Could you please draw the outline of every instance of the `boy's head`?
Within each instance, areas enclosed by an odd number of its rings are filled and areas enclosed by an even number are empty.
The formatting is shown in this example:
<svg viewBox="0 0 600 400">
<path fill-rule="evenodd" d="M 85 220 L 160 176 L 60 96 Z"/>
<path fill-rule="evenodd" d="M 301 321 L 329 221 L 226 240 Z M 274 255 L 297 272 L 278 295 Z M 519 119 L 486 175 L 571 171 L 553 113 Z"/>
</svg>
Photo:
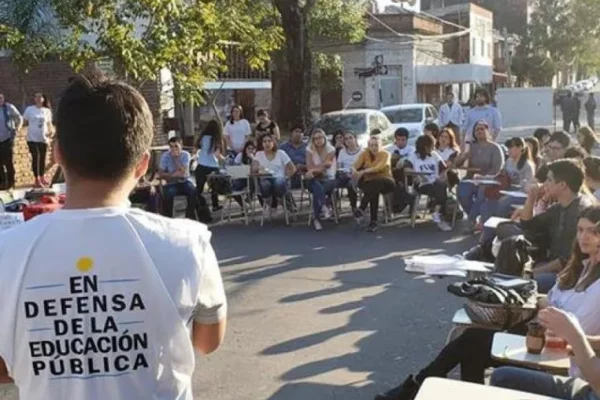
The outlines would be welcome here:
<svg viewBox="0 0 600 400">
<path fill-rule="evenodd" d="M 405 128 L 398 128 L 395 132 L 394 136 L 395 140 L 395 143 L 398 148 L 402 148 L 406 147 L 407 143 L 408 143 L 409 133 L 407 129 Z"/>
<path fill-rule="evenodd" d="M 547 194 L 553 198 L 557 198 L 563 193 L 568 191 L 575 194 L 579 193 L 584 181 L 584 171 L 580 161 L 569 159 L 562 159 L 553 162 L 548 165 L 548 169 L 547 179 L 545 183 Z"/>
<path fill-rule="evenodd" d="M 56 156 L 64 170 L 68 181 L 93 181 L 120 184 L 124 181 L 136 181 L 147 171 L 149 156 L 148 151 L 152 141 L 154 128 L 152 115 L 145 100 L 137 90 L 125 83 L 99 78 L 78 77 L 73 79 L 61 97 L 58 107 L 56 118 L 57 131 L 56 136 Z"/>
<path fill-rule="evenodd" d="M 570 145 L 570 136 L 566 133 L 561 131 L 557 131 L 552 134 L 547 142 L 545 147 L 547 156 L 550 161 L 554 161 L 558 159 L 563 158 L 567 149 Z"/>
</svg>

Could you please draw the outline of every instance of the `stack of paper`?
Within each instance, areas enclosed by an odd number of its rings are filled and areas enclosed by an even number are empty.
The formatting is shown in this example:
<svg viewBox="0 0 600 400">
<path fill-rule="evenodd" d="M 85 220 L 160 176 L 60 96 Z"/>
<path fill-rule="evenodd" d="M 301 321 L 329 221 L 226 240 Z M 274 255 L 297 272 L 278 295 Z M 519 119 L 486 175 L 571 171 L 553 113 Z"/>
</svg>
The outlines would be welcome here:
<svg viewBox="0 0 600 400">
<path fill-rule="evenodd" d="M 404 271 L 414 273 L 420 273 L 433 276 L 453 276 L 466 277 L 471 272 L 488 273 L 492 272 L 493 264 L 476 261 L 471 261 L 465 260 L 459 257 L 455 257 L 446 255 L 435 255 L 431 256 L 415 256 L 405 260 L 406 266 Z"/>
</svg>

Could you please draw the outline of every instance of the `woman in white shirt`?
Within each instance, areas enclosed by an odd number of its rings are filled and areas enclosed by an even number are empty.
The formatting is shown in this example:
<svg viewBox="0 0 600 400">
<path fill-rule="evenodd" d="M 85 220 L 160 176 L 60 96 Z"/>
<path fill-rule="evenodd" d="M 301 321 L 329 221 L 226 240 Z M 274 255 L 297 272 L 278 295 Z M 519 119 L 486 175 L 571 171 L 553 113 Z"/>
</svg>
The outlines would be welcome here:
<svg viewBox="0 0 600 400">
<path fill-rule="evenodd" d="M 263 150 L 256 153 L 253 160 L 251 169 L 253 173 L 265 172 L 272 176 L 259 178 L 259 189 L 262 197 L 265 201 L 263 205 L 266 206 L 276 207 L 275 199 L 287 197 L 288 204 L 293 203 L 289 197 L 288 179 L 296 173 L 296 167 L 289 157 L 284 151 L 278 149 L 277 142 L 272 134 L 266 133 L 262 138 L 262 144 Z"/>
<path fill-rule="evenodd" d="M 442 231 L 450 231 L 451 227 L 444 221 L 442 216 L 447 200 L 447 188 L 446 184 L 441 178 L 442 172 L 446 169 L 446 165 L 440 155 L 434 151 L 435 139 L 429 135 L 423 135 L 418 138 L 416 142 L 416 150 L 405 162 L 405 173 L 411 173 L 422 174 L 414 177 L 413 181 L 418 193 L 426 195 L 434 202 L 434 212 L 432 216 L 433 220 Z"/>
<path fill-rule="evenodd" d="M 27 107 L 23 115 L 24 126 L 27 126 L 27 142 L 32 161 L 32 171 L 35 178 L 35 187 L 41 187 L 50 185 L 45 178 L 46 160 L 47 149 L 50 137 L 54 130 L 52 122 L 52 114 L 49 102 L 41 92 L 36 92 L 34 98 L 34 105 Z"/>
<path fill-rule="evenodd" d="M 455 132 L 449 125 L 441 130 L 437 140 L 437 148 L 436 152 L 439 154 L 446 164 L 447 170 L 443 173 L 442 178 L 447 184 L 448 189 L 450 190 L 457 185 L 460 181 L 458 173 L 453 167 L 455 159 L 460 155 L 460 148 L 457 143 Z"/>
<path fill-rule="evenodd" d="M 307 150 L 307 165 L 308 171 L 305 176 L 308 180 L 308 190 L 312 193 L 313 199 L 314 226 L 315 230 L 319 231 L 323 229 L 321 222 L 322 219 L 327 219 L 331 217 L 331 211 L 327 205 L 327 196 L 331 195 L 336 186 L 335 179 L 336 169 L 335 148 L 328 142 L 324 130 L 318 129 L 313 132 L 310 144 Z"/>
<path fill-rule="evenodd" d="M 345 148 L 341 149 L 337 158 L 336 188 L 346 188 L 353 213 L 357 207 L 357 198 L 358 198 L 354 183 L 352 179 L 352 168 L 359 156 L 362 150 L 357 143 L 356 137 L 351 133 L 346 133 L 344 136 L 344 140 Z"/>
<path fill-rule="evenodd" d="M 243 149 L 248 137 L 251 136 L 252 132 L 249 122 L 244 118 L 243 107 L 236 105 L 231 108 L 231 116 L 225 125 L 225 136 L 229 150 L 233 151 L 236 155 L 244 150 Z"/>
<path fill-rule="evenodd" d="M 600 336 L 600 263 L 600 235 L 597 230 L 600 223 L 600 206 L 593 206 L 582 211 L 579 218 L 574 252 L 565 269 L 560 273 L 556 284 L 549 293 L 546 302 L 541 298 L 537 307 L 543 309 L 549 306 L 560 309 L 571 314 L 579 320 L 586 336 Z M 444 377 L 457 366 L 461 365 L 461 380 L 483 384 L 486 369 L 495 364 L 490 355 L 495 331 L 489 329 L 469 328 L 460 336 L 447 344 L 433 362 L 414 376 L 410 375 L 401 386 L 375 399 L 382 400 L 393 400 L 401 398 L 408 398 L 417 393 L 422 382 L 429 377 Z M 537 384 L 538 379 L 532 380 L 532 376 L 524 370 L 519 370 L 523 377 L 519 380 L 512 369 L 501 368 L 495 371 L 491 381 L 493 385 L 509 387 L 534 392 L 541 389 Z M 569 374 L 571 378 L 548 383 L 557 391 L 563 383 L 571 385 L 581 377 L 578 369 L 573 365 Z M 526 324 L 520 324 L 508 330 L 514 334 L 526 335 Z M 556 398 L 571 399 L 572 397 L 552 392 L 545 392 L 542 394 Z M 569 393 L 567 386 L 565 391 L 560 393 Z M 586 397 L 574 397 L 582 400 Z"/>
<path fill-rule="evenodd" d="M 600 222 L 600 207 L 596 206 L 584 210 L 579 218 L 576 242 L 572 256 L 567 266 L 560 274 L 556 284 L 548 294 L 547 304 L 541 304 L 542 308 L 549 306 L 566 312 L 571 318 L 578 320 L 582 333 L 588 336 L 596 336 L 600 335 L 600 276 L 600 235 L 598 229 Z M 592 396 L 592 390 L 585 380 L 598 382 L 598 377 L 586 376 L 586 365 L 576 365 L 577 357 L 571 360 L 571 366 L 568 377 L 556 377 L 549 374 L 534 372 L 516 368 L 501 368 L 494 371 L 491 381 L 492 385 L 530 392 L 565 400 L 578 399 L 598 399 L 598 396 Z M 552 309 L 548 309 L 548 313 L 543 313 L 540 317 L 542 323 L 550 328 L 548 314 L 553 314 Z M 546 332 L 568 341 L 570 337 L 562 337 L 563 332 Z M 567 343 L 575 349 L 575 343 Z"/>
</svg>

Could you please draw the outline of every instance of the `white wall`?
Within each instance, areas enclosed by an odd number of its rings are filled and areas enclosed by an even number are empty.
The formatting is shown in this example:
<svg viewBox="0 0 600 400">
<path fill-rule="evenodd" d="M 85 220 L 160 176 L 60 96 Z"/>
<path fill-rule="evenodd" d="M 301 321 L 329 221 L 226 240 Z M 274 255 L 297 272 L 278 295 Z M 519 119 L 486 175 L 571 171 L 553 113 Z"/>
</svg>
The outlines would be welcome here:
<svg viewBox="0 0 600 400">
<path fill-rule="evenodd" d="M 532 127 L 549 126 L 553 124 L 554 120 L 553 93 L 553 89 L 549 87 L 541 87 L 537 88 L 502 88 L 497 90 L 496 94 L 497 106 L 501 113 L 503 122 L 503 128 L 524 127 Z"/>
<path fill-rule="evenodd" d="M 493 22 L 492 18 L 487 18 L 472 12 L 470 14 L 470 23 L 471 31 L 469 36 L 470 44 L 470 64 L 487 65 L 493 65 Z"/>
</svg>

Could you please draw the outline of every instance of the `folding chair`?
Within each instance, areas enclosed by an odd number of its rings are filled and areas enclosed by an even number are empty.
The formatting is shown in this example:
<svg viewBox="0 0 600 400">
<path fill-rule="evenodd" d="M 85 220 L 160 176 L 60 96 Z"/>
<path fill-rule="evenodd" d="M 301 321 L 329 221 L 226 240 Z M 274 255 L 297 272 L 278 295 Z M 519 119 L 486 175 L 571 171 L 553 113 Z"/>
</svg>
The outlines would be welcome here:
<svg viewBox="0 0 600 400">
<path fill-rule="evenodd" d="M 226 195 L 226 200 L 227 204 L 225 205 L 221 214 L 221 224 L 224 224 L 225 214 L 227 214 L 228 223 L 231 223 L 232 203 L 236 196 L 240 196 L 242 199 L 242 211 L 246 225 L 249 225 L 249 212 L 245 197 L 247 196 L 251 196 L 251 190 L 250 165 L 242 165 L 240 166 L 228 166 L 226 170 L 228 176 L 232 183 L 237 180 L 246 180 L 246 188 L 242 190 L 234 191 Z"/>
<path fill-rule="evenodd" d="M 332 206 L 333 212 L 334 220 L 337 225 L 339 223 L 339 219 L 337 203 L 338 203 L 338 198 L 335 188 L 329 196 L 331 200 L 333 207 Z M 314 199 L 313 198 L 313 194 L 307 190 L 308 194 L 309 206 L 308 222 L 307 225 L 310 226 L 314 217 L 314 213 L 312 209 Z"/>
</svg>

